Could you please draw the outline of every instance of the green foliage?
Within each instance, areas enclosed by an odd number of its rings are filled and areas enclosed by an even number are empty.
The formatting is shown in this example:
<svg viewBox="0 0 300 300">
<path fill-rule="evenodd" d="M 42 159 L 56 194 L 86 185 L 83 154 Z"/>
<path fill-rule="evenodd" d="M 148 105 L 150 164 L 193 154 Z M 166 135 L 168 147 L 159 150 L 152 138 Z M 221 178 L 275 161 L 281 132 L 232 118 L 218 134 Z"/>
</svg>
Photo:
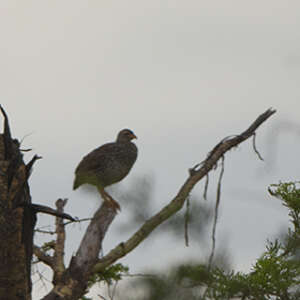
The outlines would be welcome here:
<svg viewBox="0 0 300 300">
<path fill-rule="evenodd" d="M 50 240 L 52 241 L 46 242 L 41 246 L 41 250 L 45 253 L 46 253 L 54 249 L 56 242 L 55 240 Z"/>
<path fill-rule="evenodd" d="M 186 265 L 181 265 L 177 270 L 177 276 L 180 281 L 182 281 L 186 278 L 188 278 L 191 283 L 189 284 L 194 285 L 200 284 L 198 285 L 200 285 L 211 282 L 212 281 L 212 277 L 210 273 L 205 265 L 197 264 L 198 265 L 188 264 L 189 265 L 184 264 Z"/>
<path fill-rule="evenodd" d="M 288 183 L 280 183 L 276 185 L 271 185 L 269 192 L 274 196 L 282 201 L 284 206 L 288 208 L 289 212 L 290 221 L 292 225 L 288 230 L 285 240 L 268 241 L 265 252 L 260 256 L 254 264 L 251 271 L 246 274 L 241 272 L 227 271 L 219 267 L 215 267 L 210 270 L 204 265 L 193 263 L 178 266 L 172 269 L 168 276 L 156 276 L 137 280 L 138 286 L 143 288 L 145 296 L 143 299 L 151 300 L 158 299 L 166 300 L 173 299 L 208 300 L 239 300 L 300 300 L 300 261 L 299 257 L 300 247 L 300 183 L 296 182 L 290 182 Z M 126 298 L 123 292 L 122 299 L 140 299 L 131 297 Z"/>
<path fill-rule="evenodd" d="M 95 284 L 95 283 L 104 281 L 105 282 L 109 285 L 110 285 L 114 282 L 121 280 L 123 275 L 128 274 L 129 269 L 127 266 L 123 266 L 120 262 L 107 268 L 102 272 L 100 273 L 96 273 L 91 276 L 88 283 L 88 287 L 90 287 Z"/>
<path fill-rule="evenodd" d="M 79 300 L 94 300 L 91 298 L 89 298 L 85 296 L 84 296 Z"/>
<path fill-rule="evenodd" d="M 295 228 L 295 229 L 299 229 L 300 221 L 300 182 L 289 182 L 287 183 L 274 184 L 270 186 L 276 189 L 274 190 L 270 189 L 269 187 L 269 192 L 274 196 L 279 198 L 283 201 L 283 205 L 287 207 L 289 210 L 289 215 L 293 224 Z"/>
<path fill-rule="evenodd" d="M 293 226 L 289 229 L 285 242 L 279 242 L 278 238 L 274 242 L 268 241 L 265 253 L 257 260 L 249 274 L 236 273 L 232 272 L 228 274 L 218 269 L 212 271 L 214 279 L 208 287 L 207 294 L 210 299 L 231 299 L 235 297 L 242 299 L 276 300 L 299 299 L 300 269 L 300 260 L 294 255 L 299 251 L 300 239 L 300 192 L 299 183 L 289 182 L 270 186 L 275 190 L 269 188 L 269 192 L 274 196 L 281 199 L 283 203 L 289 210 L 290 220 Z"/>
<path fill-rule="evenodd" d="M 281 296 L 282 298 L 289 293 L 289 289 L 297 286 L 300 281 L 296 278 L 300 276 L 300 266 L 299 262 L 292 259 L 288 253 L 284 254 L 286 249 L 277 239 L 274 243 L 268 242 L 267 250 L 257 261 L 254 267 L 254 271 L 249 276 L 250 281 L 257 289 L 261 294 Z"/>
<path fill-rule="evenodd" d="M 207 295 L 208 293 L 210 299 L 230 299 L 236 297 L 240 297 L 243 299 L 265 299 L 276 300 L 293 299 L 293 291 L 295 291 L 300 282 L 300 262 L 289 258 L 283 253 L 284 247 L 277 240 L 273 243 L 269 242 L 266 251 L 257 261 L 253 267 L 252 271 L 248 274 L 236 273 L 232 272 L 228 274 L 224 273 L 222 270 L 216 269 L 212 271 L 214 279 L 211 285 L 209 285 Z"/>
<path fill-rule="evenodd" d="M 121 264 L 122 263 L 118 263 L 116 264 L 111 266 L 107 268 L 102 272 L 96 273 L 92 275 L 89 279 L 88 284 L 88 289 L 90 289 L 94 284 L 104 282 L 108 285 L 112 285 L 115 282 L 117 282 L 122 279 L 122 276 L 128 274 L 129 269 L 128 267 Z M 83 296 L 80 300 L 92 300 L 92 298 L 88 298 L 87 296 Z"/>
<path fill-rule="evenodd" d="M 283 203 L 283 205 L 289 209 L 289 214 L 290 220 L 293 226 L 292 228 L 289 228 L 285 242 L 285 252 L 291 254 L 289 255 L 294 255 L 300 259 L 300 182 L 290 182 L 286 183 L 274 184 L 270 186 L 276 189 L 274 191 L 269 187 L 269 192 L 274 196 L 281 199 Z"/>
</svg>

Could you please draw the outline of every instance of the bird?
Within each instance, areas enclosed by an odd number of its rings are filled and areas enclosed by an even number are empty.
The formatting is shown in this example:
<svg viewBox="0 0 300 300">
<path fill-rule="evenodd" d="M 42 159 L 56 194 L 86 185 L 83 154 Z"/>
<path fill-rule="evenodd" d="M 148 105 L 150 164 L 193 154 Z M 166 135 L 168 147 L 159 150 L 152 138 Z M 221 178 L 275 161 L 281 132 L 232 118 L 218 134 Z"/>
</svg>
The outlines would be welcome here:
<svg viewBox="0 0 300 300">
<path fill-rule="evenodd" d="M 73 187 L 74 191 L 83 184 L 89 184 L 97 187 L 98 191 L 105 202 L 106 201 L 113 208 L 117 211 L 121 209 L 119 203 L 112 198 L 104 189 L 104 188 L 120 181 L 126 177 L 132 168 L 137 158 L 138 150 L 136 145 L 131 141 L 138 138 L 131 129 L 122 129 L 118 134 L 115 142 L 107 143 L 95 149 L 85 156 L 83 158 L 78 165 L 75 171 L 75 177 Z"/>
</svg>

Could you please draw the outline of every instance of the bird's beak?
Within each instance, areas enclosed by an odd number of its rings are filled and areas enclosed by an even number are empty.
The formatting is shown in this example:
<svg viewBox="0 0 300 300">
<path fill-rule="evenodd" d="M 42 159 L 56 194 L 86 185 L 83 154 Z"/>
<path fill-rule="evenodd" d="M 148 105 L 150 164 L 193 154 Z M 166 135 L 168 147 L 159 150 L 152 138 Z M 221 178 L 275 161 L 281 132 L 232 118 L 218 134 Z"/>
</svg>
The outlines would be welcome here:
<svg viewBox="0 0 300 300">
<path fill-rule="evenodd" d="M 137 136 L 136 135 L 132 133 L 131 138 L 132 139 L 137 139 Z"/>
</svg>

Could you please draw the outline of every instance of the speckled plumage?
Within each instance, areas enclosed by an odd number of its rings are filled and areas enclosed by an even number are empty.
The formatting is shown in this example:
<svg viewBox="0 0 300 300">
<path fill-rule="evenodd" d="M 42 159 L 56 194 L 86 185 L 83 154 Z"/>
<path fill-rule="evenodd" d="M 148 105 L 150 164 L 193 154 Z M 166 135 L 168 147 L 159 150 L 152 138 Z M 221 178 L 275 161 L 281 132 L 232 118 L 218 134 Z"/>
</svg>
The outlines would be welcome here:
<svg viewBox="0 0 300 300">
<path fill-rule="evenodd" d="M 75 189 L 84 184 L 89 184 L 94 185 L 103 190 L 105 187 L 120 181 L 128 174 L 137 158 L 137 148 L 135 144 L 130 141 L 136 137 L 130 129 L 124 129 L 119 132 L 116 142 L 105 144 L 97 148 L 84 157 L 76 169 L 75 174 L 75 178 L 73 188 Z"/>
</svg>

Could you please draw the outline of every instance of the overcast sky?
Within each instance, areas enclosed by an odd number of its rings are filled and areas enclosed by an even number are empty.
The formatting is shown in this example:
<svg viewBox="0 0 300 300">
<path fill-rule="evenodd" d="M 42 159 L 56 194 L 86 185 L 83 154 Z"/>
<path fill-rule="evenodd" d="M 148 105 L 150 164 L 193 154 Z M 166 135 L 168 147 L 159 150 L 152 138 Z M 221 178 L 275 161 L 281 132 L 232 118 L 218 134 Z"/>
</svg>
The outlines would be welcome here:
<svg viewBox="0 0 300 300">
<path fill-rule="evenodd" d="M 218 237 L 227 241 L 236 269 L 247 270 L 264 249 L 266 238 L 274 236 L 283 225 L 287 226 L 287 213 L 280 203 L 267 195 L 267 186 L 280 180 L 299 180 L 299 140 L 300 83 L 300 1 L 274 0 L 246 1 L 161 1 L 156 0 L 110 1 L 87 0 L 83 1 L 31 1 L 1 0 L 0 5 L 0 101 L 9 115 L 14 138 L 22 139 L 25 135 L 24 148 L 34 148 L 24 157 L 28 161 L 35 152 L 44 158 L 37 162 L 31 180 L 31 191 L 34 202 L 52 206 L 57 197 L 69 197 L 67 211 L 80 218 L 91 216 L 99 204 L 95 199 L 85 199 L 81 191 L 72 192 L 73 171 L 82 156 L 102 143 L 114 140 L 118 131 L 125 127 L 131 128 L 138 137 L 139 158 L 131 173 L 123 182 L 124 187 L 142 174 L 152 174 L 156 183 L 155 201 L 158 210 L 170 201 L 186 178 L 188 168 L 203 160 L 208 152 L 223 137 L 241 132 L 261 113 L 271 106 L 278 112 L 258 130 L 257 145 L 266 162 L 259 161 L 251 149 L 251 143 L 246 143 L 226 156 L 220 220 L 218 230 Z M 151 251 L 142 247 L 122 261 L 136 271 L 147 267 L 143 259 L 143 251 Z M 67 250 L 68 259 L 77 247 L 84 225 L 78 234 L 78 226 L 70 229 Z M 108 250 L 120 240 L 126 240 L 128 236 L 107 236 L 104 249 Z M 171 259 L 192 255 L 195 248 L 186 249 L 182 243 Z M 158 254 L 153 246 L 148 264 L 159 265 Z M 53 219 L 40 216 L 40 224 L 52 223 Z M 202 189 L 200 185 L 193 193 L 201 195 Z M 160 255 L 168 256 L 157 246 Z M 213 184 L 209 195 L 214 196 Z M 127 215 L 125 208 L 121 214 Z"/>
</svg>

